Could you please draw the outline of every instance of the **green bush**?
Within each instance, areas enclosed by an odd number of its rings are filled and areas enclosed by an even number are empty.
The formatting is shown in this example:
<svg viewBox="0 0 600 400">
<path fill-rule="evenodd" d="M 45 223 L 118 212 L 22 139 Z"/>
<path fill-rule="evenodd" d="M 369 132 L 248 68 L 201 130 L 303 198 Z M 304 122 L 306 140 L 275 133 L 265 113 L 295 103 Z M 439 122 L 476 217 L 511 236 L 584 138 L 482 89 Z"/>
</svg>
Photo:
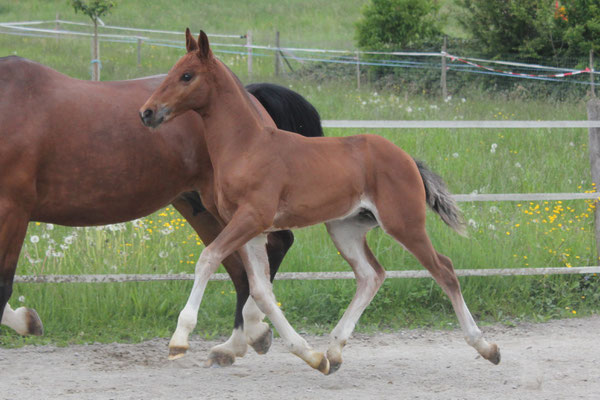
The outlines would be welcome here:
<svg viewBox="0 0 600 400">
<path fill-rule="evenodd" d="M 442 24 L 439 17 L 439 7 L 438 2 L 430 0 L 371 0 L 363 9 L 363 17 L 356 23 L 356 36 L 358 47 L 364 50 L 391 51 L 413 48 L 420 48 L 423 44 L 441 36 L 441 30 Z"/>
</svg>

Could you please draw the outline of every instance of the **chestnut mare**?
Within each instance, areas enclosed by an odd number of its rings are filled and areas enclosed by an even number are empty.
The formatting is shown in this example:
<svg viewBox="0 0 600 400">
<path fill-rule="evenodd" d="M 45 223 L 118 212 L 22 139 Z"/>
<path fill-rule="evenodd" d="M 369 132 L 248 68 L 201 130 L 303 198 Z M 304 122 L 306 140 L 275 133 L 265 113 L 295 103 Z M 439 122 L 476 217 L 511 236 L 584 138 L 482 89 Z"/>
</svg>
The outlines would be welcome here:
<svg viewBox="0 0 600 400">
<path fill-rule="evenodd" d="M 474 321 L 465 303 L 450 259 L 436 252 L 425 230 L 426 203 L 450 226 L 460 233 L 464 227 L 459 211 L 440 177 L 434 174 L 386 139 L 373 135 L 362 135 L 340 138 L 306 138 L 266 126 L 237 78 L 225 65 L 213 56 L 206 35 L 202 31 L 197 42 L 186 30 L 187 54 L 176 63 L 160 86 L 139 111 L 146 126 L 155 127 L 192 109 L 202 116 L 206 127 L 205 138 L 215 174 L 213 200 L 219 216 L 226 224 L 222 232 L 202 253 L 196 269 L 195 283 L 185 308 L 180 312 L 177 328 L 170 342 L 171 356 L 178 356 L 189 347 L 187 337 L 194 326 L 206 282 L 224 257 L 239 249 L 249 278 L 251 294 L 259 308 L 268 316 L 292 353 L 302 358 L 312 367 L 326 374 L 336 371 L 342 363 L 341 352 L 358 319 L 384 281 L 385 272 L 367 246 L 366 233 L 377 225 L 413 253 L 450 298 L 468 344 L 493 363 L 501 361 L 498 346 L 487 342 Z M 268 232 L 312 225 L 325 222 L 328 231 L 340 253 L 353 268 L 357 281 L 357 291 L 348 308 L 330 336 L 330 344 L 326 354 L 314 350 L 292 328 L 277 305 L 270 281 L 264 277 L 268 267 L 265 245 Z"/>
<path fill-rule="evenodd" d="M 137 108 L 163 80 L 163 76 L 116 82 L 92 82 L 73 79 L 32 61 L 12 56 L 0 60 L 0 322 L 22 334 L 42 334 L 42 324 L 34 310 L 23 307 L 13 310 L 7 303 L 12 291 L 12 284 L 19 254 L 29 221 L 39 221 L 74 226 L 84 226 L 115 223 L 145 216 L 171 203 L 187 220 L 205 243 L 210 243 L 221 230 L 220 223 L 203 208 L 196 190 L 212 185 L 213 173 L 204 138 L 204 124 L 196 113 L 188 113 L 174 123 L 149 134 L 136 115 Z M 246 341 L 262 353 L 269 350 L 271 331 L 252 302 L 242 311 L 249 294 L 248 283 L 240 257 L 235 254 L 223 261 L 237 290 L 237 306 L 233 336 L 227 343 L 210 350 L 209 363 L 227 365 L 246 352 Z M 322 135 L 319 116 L 315 109 L 298 94 L 286 88 L 268 84 L 255 84 L 249 89 L 271 109 L 279 126 L 308 135 Z M 269 235 L 269 260 L 273 276 L 294 238 L 290 231 L 285 231 Z M 261 105 L 255 102 L 263 123 L 273 126 L 271 119 Z M 243 325 L 244 315 L 248 321 Z"/>
</svg>

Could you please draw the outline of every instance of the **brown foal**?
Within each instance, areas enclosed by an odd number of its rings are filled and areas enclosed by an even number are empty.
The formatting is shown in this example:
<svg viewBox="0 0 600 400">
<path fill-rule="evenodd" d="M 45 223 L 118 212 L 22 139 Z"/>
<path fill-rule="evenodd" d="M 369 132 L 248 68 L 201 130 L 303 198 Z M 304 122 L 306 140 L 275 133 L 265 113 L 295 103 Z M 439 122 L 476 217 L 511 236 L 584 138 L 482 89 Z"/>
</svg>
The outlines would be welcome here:
<svg viewBox="0 0 600 400">
<path fill-rule="evenodd" d="M 290 350 L 325 375 L 336 371 L 342 363 L 341 352 L 356 323 L 384 280 L 385 272 L 367 246 L 366 233 L 377 225 L 416 256 L 450 298 L 467 341 L 485 358 L 496 364 L 501 360 L 498 346 L 485 340 L 466 306 L 450 259 L 436 252 L 425 230 L 426 204 L 430 205 L 448 225 L 460 232 L 464 229 L 460 213 L 441 179 L 385 138 L 373 135 L 362 135 L 340 138 L 306 138 L 266 126 L 239 81 L 232 72 L 213 56 L 206 36 L 202 31 L 197 42 L 186 30 L 187 54 L 176 63 L 160 86 L 139 111 L 146 126 L 156 127 L 189 110 L 195 110 L 204 119 L 206 144 L 214 170 L 214 189 L 210 194 L 215 214 L 227 224 L 222 232 L 202 253 L 196 271 L 196 278 L 188 302 L 180 314 L 177 328 L 170 342 L 170 354 L 176 358 L 188 349 L 188 335 L 194 327 L 206 282 L 226 256 L 239 249 L 249 278 L 251 294 L 258 306 L 270 319 Z M 327 355 L 314 350 L 292 328 L 277 305 L 270 282 L 266 277 L 268 266 L 265 249 L 266 233 L 277 230 L 308 226 L 323 222 L 340 253 L 351 266 L 357 279 L 357 293 L 331 335 Z"/>
</svg>

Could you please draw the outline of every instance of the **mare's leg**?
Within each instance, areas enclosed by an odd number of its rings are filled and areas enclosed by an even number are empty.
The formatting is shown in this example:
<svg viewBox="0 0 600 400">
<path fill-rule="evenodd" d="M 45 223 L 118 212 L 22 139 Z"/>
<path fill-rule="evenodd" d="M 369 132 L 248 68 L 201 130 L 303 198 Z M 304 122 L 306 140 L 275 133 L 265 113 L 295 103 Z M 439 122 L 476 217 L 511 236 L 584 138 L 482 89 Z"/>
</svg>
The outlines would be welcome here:
<svg viewBox="0 0 600 400">
<path fill-rule="evenodd" d="M 327 353 L 327 357 L 330 363 L 330 373 L 337 371 L 342 363 L 342 350 L 355 327 L 356 323 L 379 289 L 385 278 L 385 272 L 368 247 L 366 240 L 366 233 L 377 224 L 371 217 L 360 216 L 326 223 L 327 229 L 334 243 L 342 256 L 351 266 L 355 274 L 357 287 L 356 292 L 350 304 L 342 317 L 330 335 L 330 343 Z"/>
<path fill-rule="evenodd" d="M 33 310 L 25 307 L 21 307 L 13 310 L 8 303 L 8 301 L 12 293 L 12 285 L 20 251 L 25 237 L 28 221 L 28 214 L 18 207 L 8 202 L 5 202 L 0 199 L 0 323 L 13 329 L 18 333 L 24 335 L 41 335 L 43 332 L 42 324 L 37 313 Z"/>
<path fill-rule="evenodd" d="M 383 201 L 376 205 L 379 216 L 379 220 L 382 228 L 399 242 L 405 246 L 431 274 L 450 299 L 458 319 L 467 343 L 473 347 L 486 359 L 495 364 L 500 363 L 500 353 L 497 345 L 486 341 L 467 307 L 462 295 L 459 282 L 450 259 L 436 252 L 425 230 L 425 205 L 415 199 L 407 198 L 400 204 L 386 205 Z M 387 199 L 394 198 L 389 192 L 387 197 L 383 193 L 380 198 Z"/>
<path fill-rule="evenodd" d="M 231 277 L 236 290 L 237 300 L 234 327 L 231 337 L 226 342 L 211 349 L 207 362 L 208 366 L 216 365 L 225 366 L 231 365 L 235 361 L 235 357 L 241 357 L 245 355 L 248 343 L 260 354 L 265 354 L 269 350 L 272 340 L 272 332 L 268 324 L 263 322 L 264 316 L 250 297 L 247 277 L 238 253 L 234 253 L 222 262 Z M 178 198 L 173 202 L 173 206 L 183 215 L 206 245 L 210 244 L 218 235 L 221 231 L 221 224 L 205 209 L 196 193 L 191 193 Z M 272 233 L 269 237 L 268 249 L 271 280 L 274 277 L 287 251 L 293 243 L 293 235 L 288 231 Z"/>
</svg>

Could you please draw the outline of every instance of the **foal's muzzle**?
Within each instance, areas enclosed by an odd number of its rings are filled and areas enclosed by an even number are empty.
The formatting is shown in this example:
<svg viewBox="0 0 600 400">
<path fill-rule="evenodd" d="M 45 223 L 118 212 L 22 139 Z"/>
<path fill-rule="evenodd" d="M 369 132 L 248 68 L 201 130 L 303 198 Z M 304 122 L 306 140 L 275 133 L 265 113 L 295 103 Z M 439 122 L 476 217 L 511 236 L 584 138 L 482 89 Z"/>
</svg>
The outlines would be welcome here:
<svg viewBox="0 0 600 400">
<path fill-rule="evenodd" d="M 161 124 L 164 120 L 164 115 L 158 116 L 158 113 L 156 113 L 151 109 L 149 108 L 144 110 L 140 110 L 139 114 L 142 122 L 145 126 L 155 128 Z"/>
</svg>

